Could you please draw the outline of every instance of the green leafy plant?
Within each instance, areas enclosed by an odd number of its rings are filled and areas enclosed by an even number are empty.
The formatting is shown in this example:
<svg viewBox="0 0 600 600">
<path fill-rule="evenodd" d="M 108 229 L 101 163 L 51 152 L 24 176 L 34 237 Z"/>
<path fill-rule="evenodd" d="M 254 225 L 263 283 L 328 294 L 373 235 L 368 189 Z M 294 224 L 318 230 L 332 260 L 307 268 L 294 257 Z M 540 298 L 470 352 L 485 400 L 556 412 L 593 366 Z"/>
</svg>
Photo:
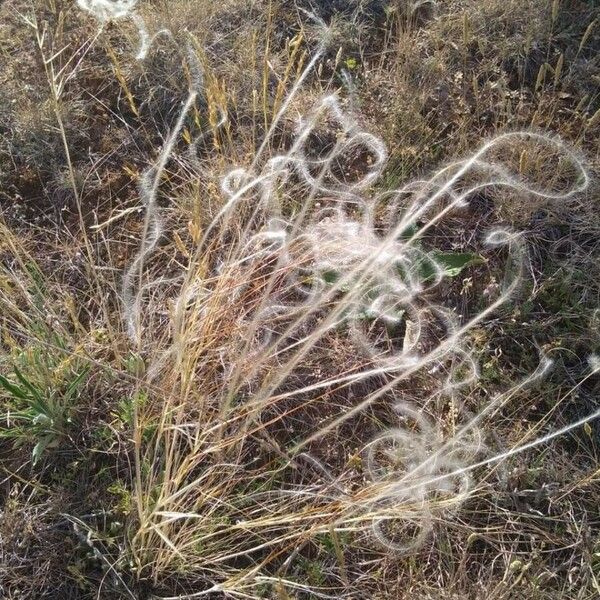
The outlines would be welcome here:
<svg viewBox="0 0 600 600">
<path fill-rule="evenodd" d="M 425 281 L 429 280 L 435 277 L 436 271 L 435 264 L 444 277 L 455 277 L 459 275 L 464 268 L 483 262 L 482 256 L 475 253 L 445 252 L 434 250 L 431 254 L 431 262 L 427 261 L 423 261 L 419 266 L 421 278 Z"/>
<path fill-rule="evenodd" d="M 32 463 L 36 464 L 46 449 L 57 447 L 68 434 L 74 409 L 74 402 L 89 373 L 89 365 L 78 368 L 69 367 L 62 372 L 57 382 L 57 370 L 53 370 L 54 378 L 44 378 L 39 376 L 39 362 L 34 362 L 29 372 L 25 373 L 14 364 L 8 376 L 0 375 L 0 389 L 5 393 L 4 407 L 0 429 L 0 438 L 12 439 L 17 447 L 27 443 L 34 443 L 32 454 Z"/>
</svg>

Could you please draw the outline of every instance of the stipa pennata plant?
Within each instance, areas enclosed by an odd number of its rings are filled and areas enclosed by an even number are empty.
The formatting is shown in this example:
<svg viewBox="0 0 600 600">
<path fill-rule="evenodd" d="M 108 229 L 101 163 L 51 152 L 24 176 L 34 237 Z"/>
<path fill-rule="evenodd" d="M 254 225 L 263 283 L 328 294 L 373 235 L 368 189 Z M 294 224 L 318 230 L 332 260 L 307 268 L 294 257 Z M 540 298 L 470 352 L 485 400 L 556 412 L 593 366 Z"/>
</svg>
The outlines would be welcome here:
<svg viewBox="0 0 600 600">
<path fill-rule="evenodd" d="M 433 528 L 432 510 L 442 513 L 458 506 L 471 490 L 473 482 L 469 472 L 463 470 L 463 466 L 471 463 L 482 450 L 481 440 L 473 437 L 479 433 L 476 428 L 471 435 L 452 438 L 446 442 L 444 433 L 439 426 L 413 407 L 400 403 L 394 407 L 399 414 L 401 425 L 381 433 L 365 446 L 365 466 L 373 487 L 379 489 L 370 509 L 383 515 L 373 520 L 373 531 L 378 540 L 386 547 L 404 553 L 416 550 L 423 544 Z M 410 535 L 407 540 L 398 539 L 399 533 L 389 526 L 395 523 L 400 531 L 411 525 Z M 405 506 L 400 519 L 396 518 L 398 506 Z"/>
<path fill-rule="evenodd" d="M 138 0 L 77 0 L 78 6 L 84 11 L 94 16 L 99 21 L 99 34 L 109 22 L 117 20 L 131 19 L 137 28 L 139 37 L 139 48 L 136 57 L 139 60 L 144 59 L 155 37 L 166 32 L 160 31 L 151 37 L 148 33 L 144 20 L 136 10 L 138 4 Z"/>
<path fill-rule="evenodd" d="M 278 557 L 317 535 L 330 531 L 359 533 L 370 528 L 378 541 L 394 551 L 413 551 L 426 541 L 439 514 L 448 519 L 475 487 L 470 469 L 485 452 L 480 425 L 521 389 L 521 383 L 491 401 L 485 411 L 469 419 L 461 410 L 462 394 L 477 384 L 479 365 L 469 346 L 469 331 L 512 298 L 524 274 L 526 251 L 520 234 L 502 228 L 486 233 L 480 255 L 503 248 L 508 265 L 503 286 L 485 308 L 465 321 L 434 295 L 452 272 L 440 253 L 421 243 L 425 233 L 454 211 L 462 210 L 476 191 L 509 189 L 532 195 L 567 197 L 585 188 L 588 179 L 577 158 L 566 153 L 574 183 L 570 189 L 543 189 L 510 172 L 500 159 L 503 144 L 544 143 L 552 151 L 567 152 L 559 142 L 534 134 L 509 134 L 493 139 L 471 158 L 448 167 L 430 179 L 370 198 L 366 193 L 385 162 L 381 145 L 365 134 L 353 139 L 354 126 L 347 123 L 335 149 L 317 160 L 306 156 L 304 142 L 324 109 L 342 118 L 337 99 L 329 96 L 306 123 L 302 123 L 290 152 L 267 160 L 258 174 L 236 170 L 223 179 L 224 206 L 205 237 L 173 304 L 169 344 L 149 370 L 152 381 L 168 380 L 181 394 L 162 409 L 163 419 L 156 441 L 140 461 L 165 460 L 165 471 L 145 478 L 138 496 L 153 499 L 142 506 L 141 525 L 133 541 L 142 571 L 149 551 L 155 575 L 180 563 L 192 568 L 204 562 L 219 564 L 224 581 L 211 589 L 239 590 L 259 580 L 255 567 L 240 571 L 232 565 L 243 556 L 255 555 L 263 567 L 286 569 Z M 362 438 L 364 471 L 371 481 L 351 492 L 355 475 L 349 464 L 338 465 L 334 455 L 313 454 L 323 440 L 332 449 L 343 426 L 381 403 L 395 405 L 398 391 L 424 371 L 437 371 L 438 388 L 425 398 L 400 404 L 400 411 L 414 418 L 414 424 L 376 434 L 371 440 Z M 285 424 L 299 407 L 324 403 L 329 394 L 351 389 L 363 383 L 362 396 L 303 428 L 299 437 Z M 356 350 L 355 362 L 338 370 L 333 363 L 322 377 L 306 374 L 305 364 L 316 353 L 325 358 L 333 339 L 343 339 Z M 365 142 L 373 168 L 349 185 L 336 176 L 334 164 L 348 147 Z M 432 398 L 451 396 L 460 425 L 451 436 L 422 411 Z M 288 486 L 294 472 L 311 473 L 316 483 Z M 401 466 L 383 474 L 377 453 Z M 292 439 L 280 441 L 282 429 L 292 434 Z M 545 357 L 536 378 L 549 368 Z M 291 200 L 302 189 L 302 203 Z"/>
<path fill-rule="evenodd" d="M 184 570 L 208 582 L 190 598 L 218 592 L 250 598 L 259 584 L 272 583 L 320 597 L 332 597 L 324 591 L 297 581 L 290 574 L 294 557 L 317 536 L 351 534 L 363 545 L 373 538 L 390 551 L 415 552 L 427 541 L 439 518 L 450 519 L 476 487 L 476 469 L 500 458 L 490 454 L 482 427 L 519 391 L 548 372 L 550 360 L 542 355 L 538 371 L 490 400 L 476 415 L 469 412 L 465 396 L 479 383 L 479 364 L 468 334 L 513 298 L 525 275 L 527 251 L 522 235 L 501 226 L 481 232 L 477 252 L 435 247 L 436 231 L 466 210 L 477 196 L 515 195 L 546 200 L 565 200 L 585 190 L 590 181 L 580 159 L 558 139 L 531 132 L 506 133 L 490 139 L 468 158 L 449 164 L 429 177 L 390 191 L 378 187 L 388 158 L 385 145 L 352 117 L 337 95 L 327 95 L 299 121 L 285 152 L 272 154 L 271 143 L 288 118 L 294 97 L 323 54 L 317 51 L 284 99 L 250 165 L 230 171 L 221 181 L 222 204 L 188 249 L 184 272 L 159 275 L 151 268 L 152 257 L 165 228 L 156 199 L 167 162 L 176 159 L 192 169 L 202 165 L 176 149 L 187 115 L 203 92 L 201 71 L 190 45 L 187 53 L 195 83 L 155 163 L 141 177 L 140 192 L 147 215 L 139 252 L 125 272 L 122 297 L 125 327 L 139 354 L 144 354 L 148 366 L 137 390 L 149 401 L 133 404 L 129 418 L 134 449 L 133 504 L 128 533 L 131 565 L 139 577 L 159 580 Z M 505 259 L 504 281 L 484 297 L 476 313 L 461 315 L 446 298 L 450 278 L 493 256 Z M 340 439 L 350 435 L 358 451 L 350 458 L 339 454 Z M 452 427 L 443 426 L 435 408 L 451 402 Z M 539 160 L 552 163 L 552 177 L 539 180 Z M 410 386 L 427 376 L 428 387 Z M 547 436 L 530 442 L 527 448 L 552 438 Z"/>
</svg>

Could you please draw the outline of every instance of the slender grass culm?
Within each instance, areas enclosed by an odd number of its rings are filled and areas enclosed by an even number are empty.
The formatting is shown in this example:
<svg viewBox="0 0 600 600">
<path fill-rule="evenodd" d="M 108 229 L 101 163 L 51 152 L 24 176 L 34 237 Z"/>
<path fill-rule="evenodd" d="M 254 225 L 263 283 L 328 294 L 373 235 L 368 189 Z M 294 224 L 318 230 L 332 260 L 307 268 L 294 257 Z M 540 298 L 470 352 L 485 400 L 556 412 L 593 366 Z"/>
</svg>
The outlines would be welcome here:
<svg viewBox="0 0 600 600">
<path fill-rule="evenodd" d="M 534 308 L 528 308 L 536 351 L 514 349 L 527 355 L 516 372 L 505 367 L 503 351 L 491 347 L 489 331 L 511 321 L 512 328 L 499 335 L 510 349 L 516 310 L 525 311 L 528 291 L 541 275 L 526 229 L 512 226 L 489 207 L 507 200 L 544 207 L 569 206 L 596 187 L 585 157 L 562 138 L 537 127 L 503 128 L 440 167 L 434 151 L 418 176 L 393 177 L 395 149 L 367 127 L 356 102 L 343 91 L 353 79 L 358 58 L 331 51 L 339 41 L 335 26 L 299 6 L 297 12 L 313 34 L 286 42 L 288 65 L 270 62 L 266 43 L 263 80 L 250 82 L 253 126 L 251 152 L 234 151 L 232 129 L 244 122 L 193 32 L 164 27 L 152 34 L 151 6 L 132 0 L 77 0 L 75 11 L 95 18 L 96 41 L 109 33 L 115 20 L 134 28 L 134 89 L 126 98 L 137 120 L 160 101 L 139 91 L 153 77 L 152 67 L 172 59 L 181 68 L 179 100 L 153 121 L 161 131 L 149 133 L 147 124 L 127 127 L 127 143 L 147 151 L 145 167 L 121 166 L 135 181 L 135 205 L 90 227 L 84 207 L 85 190 L 69 156 L 68 164 L 95 293 L 105 292 L 120 319 L 101 329 L 74 309 L 47 310 L 45 297 L 56 291 L 42 281 L 32 257 L 6 229 L 8 253 L 18 256 L 0 280 L 0 298 L 9 307 L 5 337 L 15 357 L 0 381 L 0 392 L 9 398 L 0 439 L 33 444 L 32 468 L 44 463 L 44 452 L 76 443 L 77 397 L 113 385 L 93 408 L 109 424 L 95 435 L 98 472 L 118 474 L 107 492 L 118 499 L 115 509 L 79 515 L 62 508 L 60 527 L 71 529 L 86 555 L 70 572 L 76 578 L 89 562 L 122 597 L 179 600 L 197 598 L 356 599 L 373 586 L 373 598 L 390 597 L 382 582 L 446 560 L 454 587 L 460 591 L 470 546 L 497 547 L 504 533 L 480 516 L 481 505 L 500 493 L 515 499 L 518 510 L 550 520 L 535 503 L 518 496 L 513 480 L 521 476 L 528 491 L 536 487 L 510 461 L 547 448 L 580 430 L 593 437 L 591 423 L 600 417 L 596 405 L 558 415 L 600 371 L 598 355 L 586 351 L 586 365 L 564 377 L 559 344 L 537 344 Z M 401 38 L 437 8 L 437 2 L 419 2 L 385 11 L 385 24 Z M 527 579 L 523 547 L 542 530 L 535 524 L 515 541 L 504 572 Z M 124 237 L 131 246 L 118 255 L 102 236 L 125 215 L 141 217 Z M 519 415 L 519 402 L 552 379 L 560 380 L 529 422 Z M 47 366 L 37 353 L 18 350 L 30 337 L 61 358 Z M 512 581 L 506 574 L 490 598 L 513 592 Z M 464 556 L 452 548 L 450 530 L 465 538 Z M 471 49 L 469 24 L 465 16 L 464 72 Z M 338 62 L 344 65 L 341 89 L 332 87 Z M 552 82 L 556 88 L 567 61 L 562 54 Z M 83 343 L 71 343 L 72 330 L 85 332 Z M 496 424 L 514 418 L 513 430 L 501 430 Z M 77 68 L 85 74 L 88 46 Z M 60 120 L 62 138 L 68 151 L 67 132 Z M 120 71 L 117 91 L 128 85 Z M 28 272 L 23 284 L 13 273 Z M 460 90 L 467 99 L 469 82 Z"/>
</svg>

